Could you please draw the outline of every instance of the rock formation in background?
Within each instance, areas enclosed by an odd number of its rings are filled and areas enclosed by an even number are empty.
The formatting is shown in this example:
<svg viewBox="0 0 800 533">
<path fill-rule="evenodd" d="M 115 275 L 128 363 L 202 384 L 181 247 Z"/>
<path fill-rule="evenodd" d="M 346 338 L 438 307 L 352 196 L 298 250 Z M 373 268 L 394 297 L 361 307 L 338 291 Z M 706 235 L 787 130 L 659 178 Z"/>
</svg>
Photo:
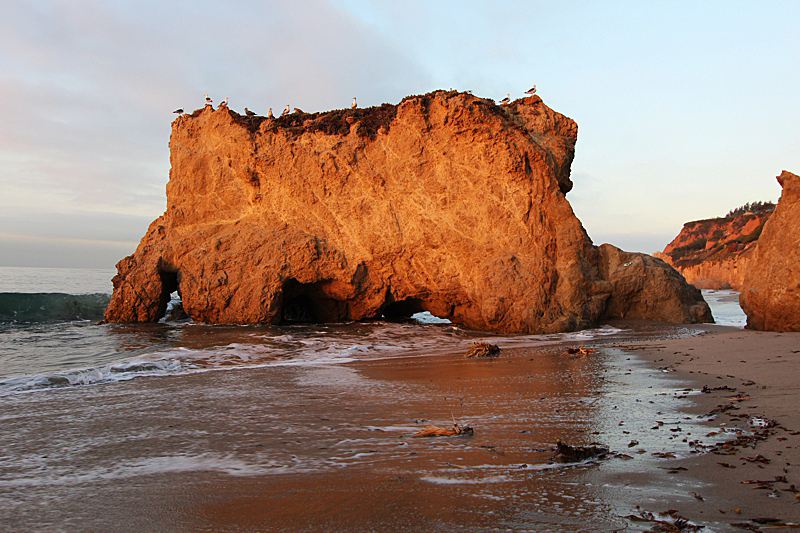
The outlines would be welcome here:
<svg viewBox="0 0 800 533">
<path fill-rule="evenodd" d="M 666 261 L 683 275 L 688 282 L 700 289 L 731 289 L 740 290 L 744 278 L 745 272 L 765 223 L 772 213 L 774 207 L 769 204 L 763 209 L 717 218 L 687 222 L 678 235 L 663 251 L 654 256 Z"/>
<path fill-rule="evenodd" d="M 106 318 L 109 322 L 158 321 L 164 314 L 171 291 L 179 290 L 185 312 L 196 322 L 256 324 L 327 322 L 404 317 L 423 310 L 470 328 L 499 332 L 561 332 L 592 326 L 607 318 L 645 319 L 682 323 L 713 320 L 701 294 L 665 263 L 642 254 L 629 254 L 610 246 L 594 247 L 565 197 L 572 186 L 569 176 L 577 134 L 577 123 L 545 106 L 537 95 L 504 106 L 464 93 L 438 91 L 404 99 L 400 104 L 311 114 L 295 113 L 276 119 L 240 115 L 224 106 L 214 111 L 210 106 L 174 120 L 170 143 L 171 163 L 166 212 L 152 223 L 134 254 L 120 261 Z"/>
<path fill-rule="evenodd" d="M 783 189 L 781 197 L 773 214 L 764 226 L 746 273 L 740 296 L 740 304 L 747 316 L 747 328 L 772 331 L 800 331 L 800 177 L 784 170 L 777 178 Z"/>
</svg>

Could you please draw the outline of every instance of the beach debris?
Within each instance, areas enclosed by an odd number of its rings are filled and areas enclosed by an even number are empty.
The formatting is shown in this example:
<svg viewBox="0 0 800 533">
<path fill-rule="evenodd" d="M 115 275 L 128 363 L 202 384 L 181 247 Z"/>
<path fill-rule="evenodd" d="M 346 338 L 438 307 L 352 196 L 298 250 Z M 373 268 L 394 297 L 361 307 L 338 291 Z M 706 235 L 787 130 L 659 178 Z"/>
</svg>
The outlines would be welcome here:
<svg viewBox="0 0 800 533">
<path fill-rule="evenodd" d="M 449 428 L 441 428 L 433 425 L 429 425 L 413 434 L 411 438 L 428 437 L 453 436 L 473 436 L 474 430 L 469 425 L 459 426 L 455 421 L 453 416 L 453 425 Z"/>
<path fill-rule="evenodd" d="M 652 523 L 653 527 L 647 531 L 656 532 L 674 532 L 678 533 L 689 532 L 693 533 L 699 531 L 705 526 L 692 524 L 684 517 L 677 514 L 677 510 L 672 509 L 665 512 L 659 513 L 659 516 L 666 519 L 657 518 L 653 513 L 646 511 L 640 511 L 639 515 L 630 514 L 624 517 L 632 521 Z"/>
<path fill-rule="evenodd" d="M 719 391 L 723 390 L 728 391 L 734 391 L 737 389 L 734 387 L 730 387 L 726 385 L 722 386 L 710 387 L 706 385 L 704 385 L 701 391 L 703 393 L 709 393 L 715 391 Z"/>
<path fill-rule="evenodd" d="M 466 352 L 465 357 L 469 358 L 476 357 L 497 357 L 500 353 L 500 348 L 496 345 L 485 342 L 474 342 Z"/>
<path fill-rule="evenodd" d="M 579 462 L 595 458 L 604 459 L 609 452 L 609 448 L 594 443 L 587 446 L 571 446 L 564 443 L 559 440 L 556 444 L 556 448 L 553 458 L 556 462 L 565 463 Z"/>
<path fill-rule="evenodd" d="M 729 525 L 752 531 L 759 531 L 777 529 L 800 529 L 800 523 L 794 522 L 785 522 L 779 519 L 773 518 L 755 518 L 748 522 L 744 522 L 732 523 Z"/>
<path fill-rule="evenodd" d="M 770 460 L 759 453 L 757 456 L 753 457 L 742 457 L 742 460 L 753 463 L 758 463 L 769 464 Z"/>
<path fill-rule="evenodd" d="M 748 423 L 751 427 L 768 428 L 774 427 L 779 424 L 774 420 L 767 419 L 763 418 L 754 418 L 756 417 L 750 419 Z"/>
<path fill-rule="evenodd" d="M 689 493 L 691 495 L 696 499 L 700 501 L 704 501 L 704 498 L 700 495 L 693 491 Z"/>
<path fill-rule="evenodd" d="M 719 405 L 710 411 L 706 416 L 710 416 L 719 413 L 726 412 L 726 411 L 738 409 L 734 404 L 723 404 Z"/>
<path fill-rule="evenodd" d="M 577 355 L 584 356 L 596 353 L 596 350 L 585 348 L 582 345 L 578 347 L 569 347 L 561 354 L 562 356 Z"/>
<path fill-rule="evenodd" d="M 750 396 L 747 395 L 743 393 L 738 393 L 738 394 L 732 397 L 727 397 L 728 401 L 734 402 L 738 402 L 750 400 Z"/>
<path fill-rule="evenodd" d="M 670 452 L 653 452 L 651 455 L 655 457 L 661 458 L 672 459 L 676 458 L 675 454 L 674 454 Z"/>
</svg>

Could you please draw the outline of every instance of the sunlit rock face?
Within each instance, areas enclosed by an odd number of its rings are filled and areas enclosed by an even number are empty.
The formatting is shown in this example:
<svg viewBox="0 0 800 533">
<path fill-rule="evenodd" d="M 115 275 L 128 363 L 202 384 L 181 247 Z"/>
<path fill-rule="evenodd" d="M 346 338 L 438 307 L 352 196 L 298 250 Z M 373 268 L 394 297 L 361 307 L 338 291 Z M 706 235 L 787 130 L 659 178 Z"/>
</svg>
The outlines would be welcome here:
<svg viewBox="0 0 800 533">
<path fill-rule="evenodd" d="M 577 123 L 547 107 L 537 95 L 502 106 L 466 93 L 439 91 L 405 98 L 400 104 L 315 114 L 296 113 L 275 119 L 239 115 L 224 106 L 214 110 L 209 106 L 174 121 L 170 143 L 171 163 L 166 212 L 153 222 L 134 254 L 120 261 L 106 321 L 156 321 L 164 314 L 171 290 L 179 290 L 185 312 L 195 321 L 210 323 L 253 323 L 329 322 L 404 317 L 423 310 L 470 328 L 499 332 L 559 332 L 588 327 L 608 318 L 647 319 L 682 323 L 712 320 L 701 294 L 661 260 L 593 245 L 564 195 L 573 187 L 569 177 L 577 134 Z"/>
<path fill-rule="evenodd" d="M 741 290 L 747 268 L 752 258 L 760 235 L 766 222 L 774 210 L 766 207 L 763 211 L 746 213 L 718 218 L 687 222 L 673 241 L 667 245 L 663 252 L 655 255 L 675 268 L 690 284 L 702 289 L 728 289 Z"/>
<path fill-rule="evenodd" d="M 782 194 L 773 214 L 766 223 L 757 244 L 753 258 L 748 266 L 740 296 L 740 303 L 747 316 L 747 328 L 760 330 L 779 331 L 800 331 L 800 177 L 788 171 L 783 171 L 777 178 L 782 188 Z"/>
</svg>

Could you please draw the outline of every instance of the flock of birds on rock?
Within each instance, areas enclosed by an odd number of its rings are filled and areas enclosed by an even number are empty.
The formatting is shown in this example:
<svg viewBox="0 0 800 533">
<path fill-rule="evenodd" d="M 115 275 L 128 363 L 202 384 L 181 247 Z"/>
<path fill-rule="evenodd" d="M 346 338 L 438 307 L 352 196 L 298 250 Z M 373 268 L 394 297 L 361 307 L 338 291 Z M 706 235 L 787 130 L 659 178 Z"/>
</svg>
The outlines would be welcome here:
<svg viewBox="0 0 800 533">
<path fill-rule="evenodd" d="M 511 101 L 510 97 L 510 93 L 507 93 L 507 96 L 503 99 L 500 102 L 501 105 L 508 105 Z M 529 90 L 525 92 L 525 94 L 531 96 L 535 94 L 536 92 L 536 85 L 534 84 Z"/>
<path fill-rule="evenodd" d="M 205 94 L 205 106 L 213 106 L 213 101 L 208 94 Z M 506 97 L 500 101 L 500 105 L 506 105 L 510 103 L 510 93 L 507 93 Z M 288 103 L 280 116 L 282 117 L 290 114 L 290 106 Z M 257 115 L 246 107 L 244 108 L 245 114 L 249 117 L 253 117 Z M 525 92 L 526 95 L 532 95 L 536 93 L 536 85 L 533 85 L 532 88 Z M 228 107 L 228 96 L 220 103 L 219 107 Z M 271 119 L 275 118 L 271 106 L 267 113 L 267 118 Z M 358 107 L 356 97 L 354 97 L 351 105 L 351 109 L 355 109 Z M 180 108 L 172 112 L 181 116 L 185 113 L 183 108 Z M 300 108 L 294 108 L 294 113 L 304 113 Z"/>
</svg>

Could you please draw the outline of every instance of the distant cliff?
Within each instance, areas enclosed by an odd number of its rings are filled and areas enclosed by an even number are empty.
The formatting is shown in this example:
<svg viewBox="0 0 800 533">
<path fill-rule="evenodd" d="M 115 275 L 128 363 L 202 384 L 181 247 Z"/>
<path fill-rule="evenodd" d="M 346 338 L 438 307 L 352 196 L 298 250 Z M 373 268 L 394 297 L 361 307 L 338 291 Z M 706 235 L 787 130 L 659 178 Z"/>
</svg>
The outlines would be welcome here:
<svg viewBox="0 0 800 533">
<path fill-rule="evenodd" d="M 800 332 L 800 237 L 800 177 L 785 170 L 777 178 L 782 188 L 782 194 L 774 213 L 765 224 L 749 264 L 741 291 L 740 304 L 747 316 L 747 328 L 760 330 Z"/>
<path fill-rule="evenodd" d="M 688 282 L 699 288 L 717 289 L 728 288 L 739 290 L 744 279 L 745 272 L 765 223 L 773 212 L 773 208 L 769 208 L 756 213 L 748 212 L 724 217 L 687 222 L 678 235 L 662 252 L 655 255 L 670 264 L 680 272 Z"/>
<path fill-rule="evenodd" d="M 400 104 L 308 114 L 299 112 L 275 119 L 240 115 L 224 106 L 214 110 L 209 106 L 174 121 L 170 143 L 171 164 L 166 213 L 153 222 L 134 254 L 119 261 L 106 321 L 155 321 L 164 315 L 170 292 L 179 290 L 186 313 L 196 321 L 211 323 L 258 323 L 329 322 L 402 317 L 424 310 L 470 328 L 500 332 L 558 332 L 590 327 L 607 318 L 645 319 L 684 323 L 713 320 L 701 295 L 665 263 L 643 254 L 627 253 L 608 245 L 594 247 L 564 195 L 573 187 L 569 177 L 577 134 L 577 123 L 547 107 L 536 95 L 504 106 L 464 93 L 440 91 L 405 98 Z"/>
</svg>

